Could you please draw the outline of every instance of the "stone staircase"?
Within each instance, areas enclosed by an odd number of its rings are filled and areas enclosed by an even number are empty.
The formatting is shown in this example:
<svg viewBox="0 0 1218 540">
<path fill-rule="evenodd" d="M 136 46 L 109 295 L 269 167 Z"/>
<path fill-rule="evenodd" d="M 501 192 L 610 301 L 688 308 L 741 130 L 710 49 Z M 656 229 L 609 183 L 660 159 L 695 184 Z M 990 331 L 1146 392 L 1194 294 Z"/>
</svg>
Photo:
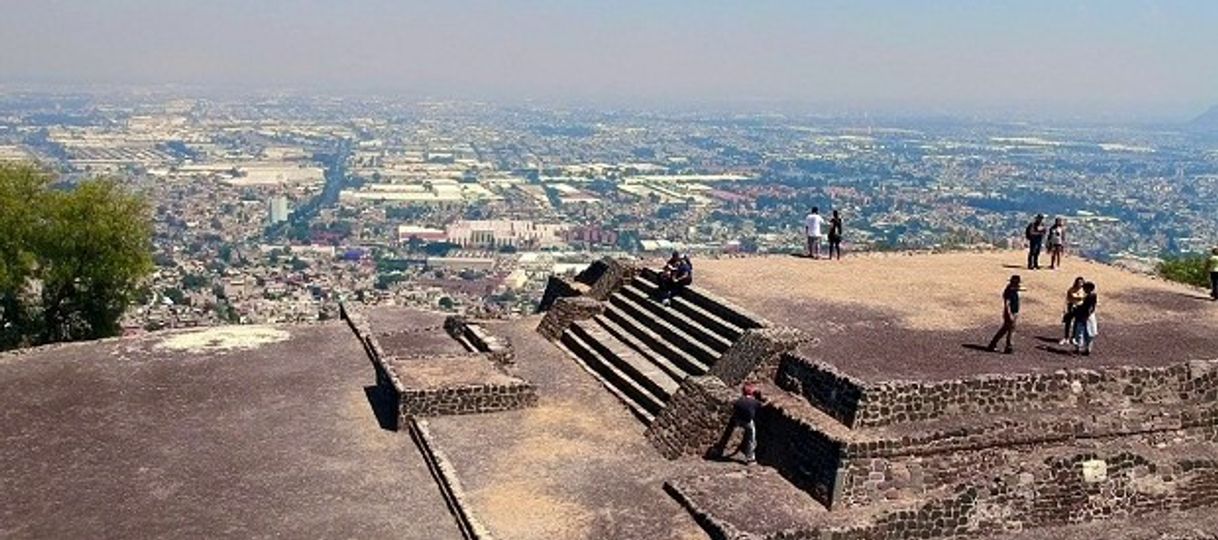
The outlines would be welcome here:
<svg viewBox="0 0 1218 540">
<path fill-rule="evenodd" d="M 562 334 L 559 343 L 641 419 L 650 424 L 676 391 L 686 376 L 706 374 L 716 362 L 748 329 L 762 327 L 764 323 L 717 298 L 695 287 L 684 288 L 667 307 L 655 300 L 657 276 L 654 271 L 645 269 L 612 294 L 604 303 L 604 312 L 591 319 L 573 322 Z"/>
</svg>

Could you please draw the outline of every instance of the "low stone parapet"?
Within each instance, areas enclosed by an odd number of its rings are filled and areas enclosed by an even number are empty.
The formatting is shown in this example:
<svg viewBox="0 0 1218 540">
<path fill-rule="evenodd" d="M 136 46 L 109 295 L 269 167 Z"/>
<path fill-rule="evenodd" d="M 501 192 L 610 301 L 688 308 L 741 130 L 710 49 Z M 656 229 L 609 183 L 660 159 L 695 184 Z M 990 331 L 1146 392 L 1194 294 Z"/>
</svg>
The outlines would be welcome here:
<svg viewBox="0 0 1218 540">
<path fill-rule="evenodd" d="M 538 327 L 538 332 L 543 336 L 552 341 L 558 340 L 566 329 L 572 322 L 590 319 L 604 312 L 604 306 L 601 302 L 589 297 L 559 298 L 546 313 Z"/>
<path fill-rule="evenodd" d="M 777 369 L 778 361 L 782 354 L 793 350 L 798 346 L 811 340 L 803 331 L 789 327 L 748 328 L 743 334 L 710 368 L 709 374 L 718 378 L 730 386 L 739 385 L 751 376 L 763 380 L 772 380 Z"/>
</svg>

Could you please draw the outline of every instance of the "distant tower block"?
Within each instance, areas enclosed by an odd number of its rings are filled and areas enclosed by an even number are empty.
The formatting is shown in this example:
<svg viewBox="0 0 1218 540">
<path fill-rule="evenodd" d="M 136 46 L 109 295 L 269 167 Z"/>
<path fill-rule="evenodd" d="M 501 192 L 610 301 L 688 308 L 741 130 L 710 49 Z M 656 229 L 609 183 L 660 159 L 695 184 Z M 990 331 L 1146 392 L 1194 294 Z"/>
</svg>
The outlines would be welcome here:
<svg viewBox="0 0 1218 540">
<path fill-rule="evenodd" d="M 269 220 L 270 224 L 275 224 L 287 221 L 289 214 L 289 204 L 287 198 L 283 196 L 274 196 L 269 201 Z"/>
</svg>

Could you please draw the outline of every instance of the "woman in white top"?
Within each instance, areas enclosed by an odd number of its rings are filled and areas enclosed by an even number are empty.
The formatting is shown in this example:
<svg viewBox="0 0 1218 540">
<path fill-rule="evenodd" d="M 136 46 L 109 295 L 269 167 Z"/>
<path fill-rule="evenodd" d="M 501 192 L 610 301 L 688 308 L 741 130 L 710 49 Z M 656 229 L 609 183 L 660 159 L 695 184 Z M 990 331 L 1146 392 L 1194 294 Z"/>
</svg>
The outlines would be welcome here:
<svg viewBox="0 0 1218 540">
<path fill-rule="evenodd" d="M 1047 243 L 1051 256 L 1050 269 L 1055 269 L 1060 267 L 1066 239 L 1066 235 L 1064 218 L 1058 217 L 1048 231 L 1047 236 Z"/>
</svg>

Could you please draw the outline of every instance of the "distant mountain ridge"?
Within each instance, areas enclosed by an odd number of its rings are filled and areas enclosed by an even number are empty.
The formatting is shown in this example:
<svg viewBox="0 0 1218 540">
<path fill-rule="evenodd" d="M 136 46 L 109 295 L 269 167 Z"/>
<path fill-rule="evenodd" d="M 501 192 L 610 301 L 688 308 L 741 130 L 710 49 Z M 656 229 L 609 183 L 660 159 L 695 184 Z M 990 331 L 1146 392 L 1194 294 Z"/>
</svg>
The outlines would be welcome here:
<svg viewBox="0 0 1218 540">
<path fill-rule="evenodd" d="M 1208 131 L 1218 131 L 1218 105 L 1214 105 L 1200 115 L 1191 120 L 1188 124 L 1189 127 Z"/>
</svg>

